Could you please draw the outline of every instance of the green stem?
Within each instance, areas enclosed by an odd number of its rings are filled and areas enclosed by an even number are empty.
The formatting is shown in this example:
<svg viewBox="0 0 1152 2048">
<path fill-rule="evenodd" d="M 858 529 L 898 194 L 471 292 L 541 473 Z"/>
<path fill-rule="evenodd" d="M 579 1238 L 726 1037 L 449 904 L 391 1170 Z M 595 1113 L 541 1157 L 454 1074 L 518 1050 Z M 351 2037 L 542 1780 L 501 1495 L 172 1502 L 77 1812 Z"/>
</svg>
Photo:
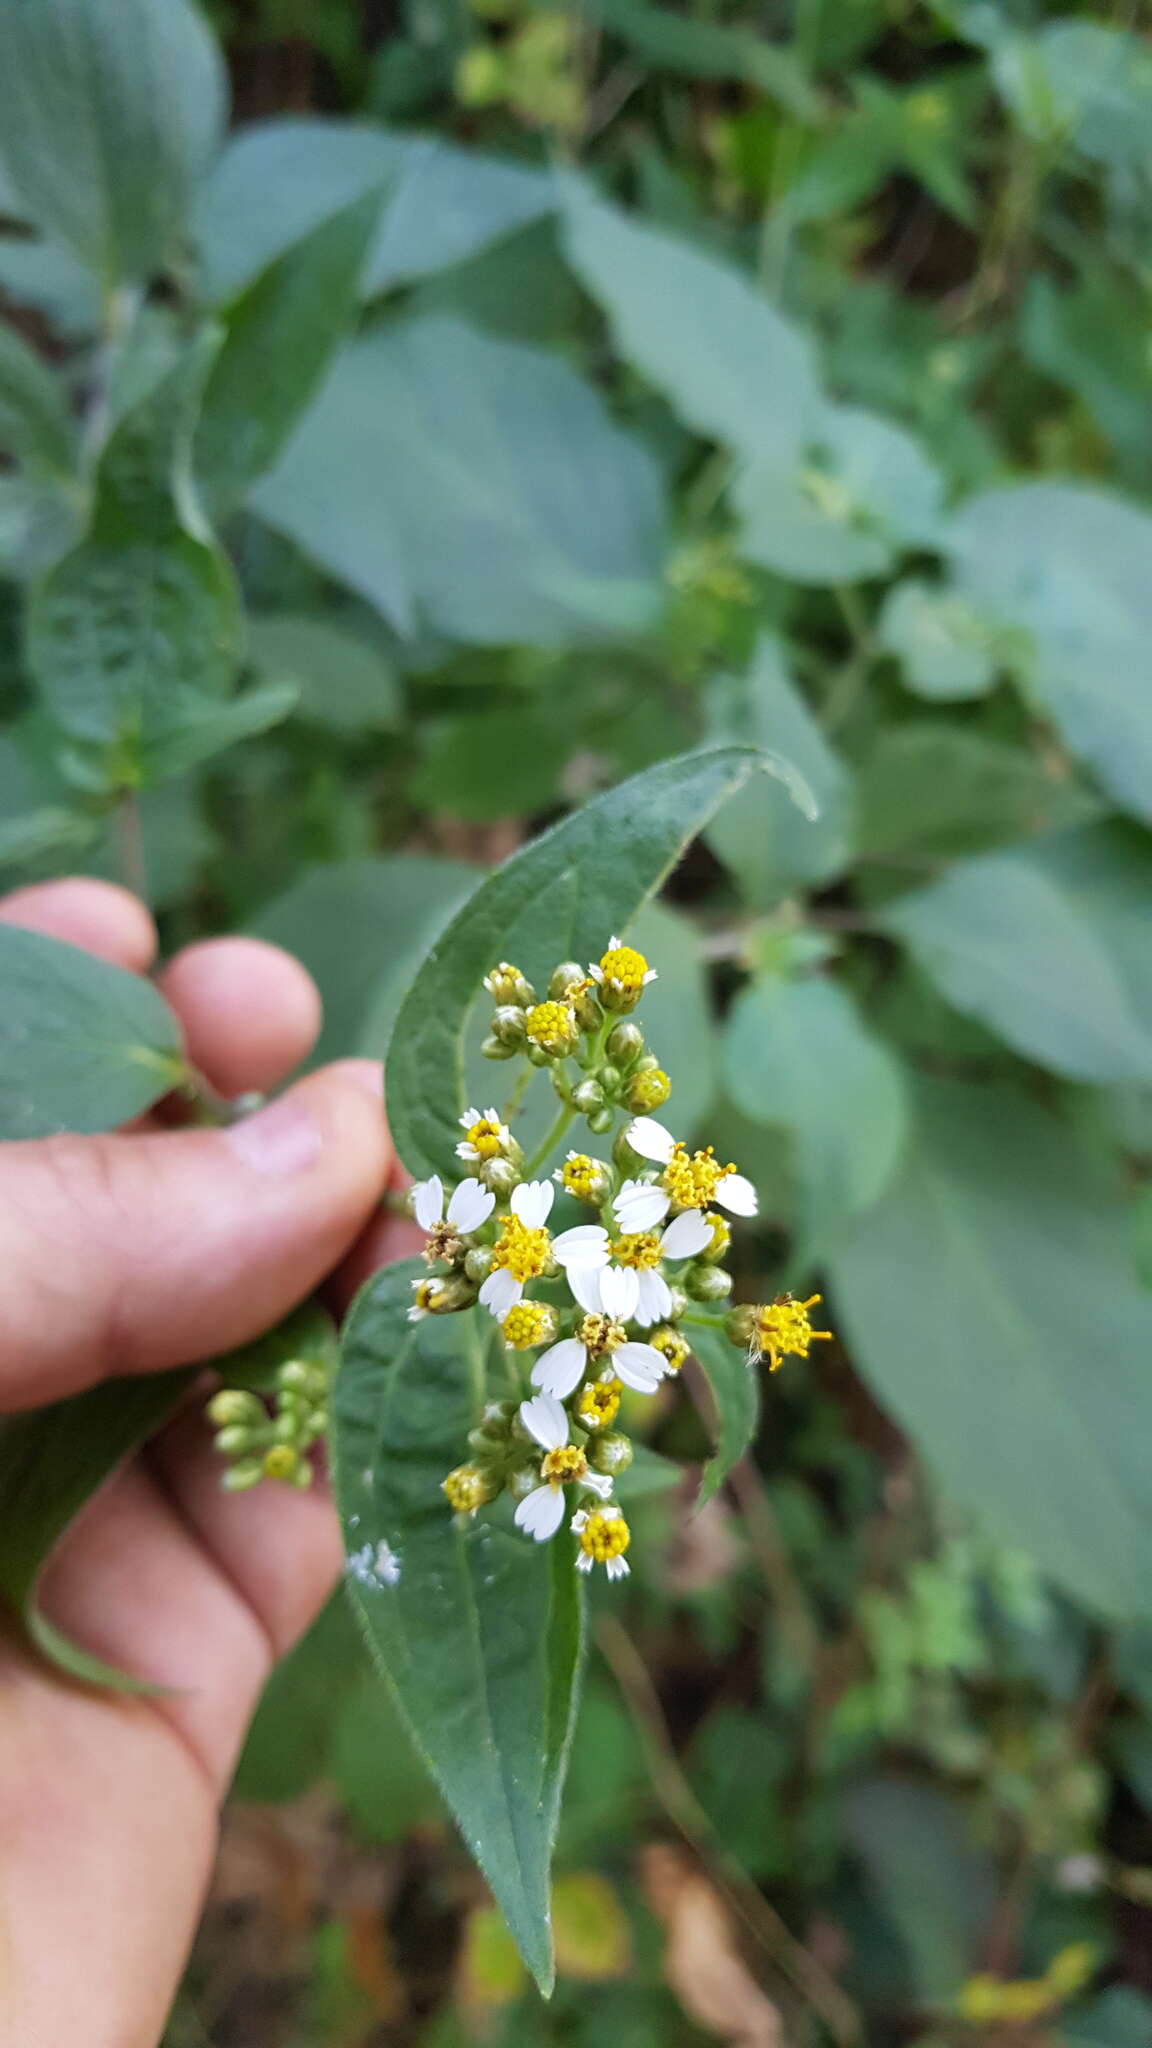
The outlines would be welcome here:
<svg viewBox="0 0 1152 2048">
<path fill-rule="evenodd" d="M 556 1119 L 539 1146 L 523 1169 L 525 1179 L 532 1178 L 558 1145 L 573 1120 L 575 1113 L 570 1104 L 564 1103 Z"/>
<path fill-rule="evenodd" d="M 114 815 L 114 825 L 120 878 L 125 887 L 147 904 L 148 897 L 146 860 L 139 800 L 134 790 L 125 790 L 120 796 Z"/>
<path fill-rule="evenodd" d="M 503 1110 L 503 1121 L 508 1125 L 521 1106 L 535 1070 L 526 1060 L 522 1072 L 515 1084 Z"/>
</svg>

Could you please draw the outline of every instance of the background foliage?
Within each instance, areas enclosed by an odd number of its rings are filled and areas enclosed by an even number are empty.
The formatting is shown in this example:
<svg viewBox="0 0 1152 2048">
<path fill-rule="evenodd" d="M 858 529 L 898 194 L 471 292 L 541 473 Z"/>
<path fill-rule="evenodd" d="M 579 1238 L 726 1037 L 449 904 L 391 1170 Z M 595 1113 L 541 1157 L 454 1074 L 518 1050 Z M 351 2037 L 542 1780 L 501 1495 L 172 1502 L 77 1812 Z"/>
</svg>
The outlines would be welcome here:
<svg viewBox="0 0 1152 2048">
<path fill-rule="evenodd" d="M 585 0 L 220 0 L 206 21 L 181 0 L 0 0 L 0 562 L 0 858 L 5 882 L 81 866 L 147 887 L 169 943 L 229 926 L 293 946 L 322 983 L 327 1019 L 320 1051 L 380 1051 L 425 947 L 486 866 L 583 798 L 704 738 L 759 743 L 794 761 L 821 805 L 814 823 L 763 777 L 721 811 L 636 936 L 659 960 L 650 1035 L 680 1080 L 679 1122 L 709 1125 L 767 1197 L 747 1293 L 820 1278 L 844 1343 L 771 1382 L 757 1451 L 697 1519 L 653 1493 L 628 1594 L 603 1599 L 559 1846 L 557 2001 L 541 2007 L 335 1605 L 270 1687 L 243 1770 L 205 1933 L 171 2043 L 592 2043 L 1052 2040 L 1114 2048 L 1152 2043 L 1152 1634 L 1152 1294 L 1152 733 L 1147 650 L 1152 629 L 1152 55 L 1136 8 L 977 0 Z M 164 1085 L 165 1027 L 145 1006 L 121 1025 L 151 1049 L 149 1071 L 110 1028 L 99 1076 L 131 1112 Z M 708 1433 L 687 1408 L 656 1412 L 654 1447 L 699 1464 Z M 31 1127 L 0 1081 L 6 1131 Z M 20 1030 L 17 962 L 2 1021 Z"/>
</svg>

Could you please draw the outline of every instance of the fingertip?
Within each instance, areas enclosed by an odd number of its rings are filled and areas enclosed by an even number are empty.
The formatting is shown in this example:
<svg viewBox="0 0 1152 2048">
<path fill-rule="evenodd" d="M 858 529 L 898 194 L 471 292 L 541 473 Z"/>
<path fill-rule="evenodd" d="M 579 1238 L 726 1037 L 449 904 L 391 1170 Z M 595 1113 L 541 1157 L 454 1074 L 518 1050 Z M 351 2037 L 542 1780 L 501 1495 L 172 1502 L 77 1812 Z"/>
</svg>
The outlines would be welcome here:
<svg viewBox="0 0 1152 2048">
<path fill-rule="evenodd" d="M 0 921 L 64 941 L 136 973 L 148 970 L 155 956 L 158 936 L 152 918 L 140 900 L 119 885 L 88 877 L 79 876 L 25 886 L 0 898 Z"/>
<path fill-rule="evenodd" d="M 322 1010 L 320 994 L 307 970 L 286 951 L 259 939 L 237 936 L 212 939 L 189 946 L 168 963 L 159 979 L 162 991 L 181 1019 L 191 1062 L 225 1095 L 271 1088 L 307 1056 L 319 1035 Z"/>
</svg>

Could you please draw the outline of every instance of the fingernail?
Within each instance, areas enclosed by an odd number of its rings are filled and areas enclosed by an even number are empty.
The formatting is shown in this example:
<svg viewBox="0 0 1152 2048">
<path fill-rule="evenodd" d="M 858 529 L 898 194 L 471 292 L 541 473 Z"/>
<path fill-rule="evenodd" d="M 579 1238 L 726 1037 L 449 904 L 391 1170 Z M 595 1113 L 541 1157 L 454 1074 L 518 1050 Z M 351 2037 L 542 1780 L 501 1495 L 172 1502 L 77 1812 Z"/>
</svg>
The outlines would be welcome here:
<svg viewBox="0 0 1152 2048">
<path fill-rule="evenodd" d="M 304 1171 L 314 1163 L 320 1151 L 322 1140 L 320 1127 L 306 1103 L 293 1096 L 286 1096 L 232 1126 L 225 1134 L 227 1142 L 246 1165 L 267 1176 L 287 1177 Z"/>
<path fill-rule="evenodd" d="M 334 1063 L 333 1070 L 359 1088 L 378 1105 L 383 1100 L 384 1088 L 384 1077 L 383 1066 L 379 1061 L 367 1059 L 347 1059 Z"/>
</svg>

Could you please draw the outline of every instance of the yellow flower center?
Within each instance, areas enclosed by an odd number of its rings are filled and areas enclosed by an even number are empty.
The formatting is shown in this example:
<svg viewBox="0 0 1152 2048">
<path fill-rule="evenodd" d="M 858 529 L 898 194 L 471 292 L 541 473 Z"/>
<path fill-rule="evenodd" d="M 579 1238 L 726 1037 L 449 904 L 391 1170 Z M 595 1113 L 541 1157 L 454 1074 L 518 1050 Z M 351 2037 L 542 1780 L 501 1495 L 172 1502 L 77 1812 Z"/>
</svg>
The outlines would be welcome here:
<svg viewBox="0 0 1152 2048">
<path fill-rule="evenodd" d="M 606 983 L 628 995 L 638 996 L 643 989 L 648 968 L 648 963 L 645 957 L 633 948 L 621 946 L 607 951 L 601 958 L 599 965 Z"/>
<path fill-rule="evenodd" d="M 714 1261 L 722 1260 L 731 1245 L 732 1232 L 731 1227 L 726 1218 L 714 1212 L 709 1219 L 712 1230 L 711 1242 L 705 1249 L 703 1256 Z"/>
<path fill-rule="evenodd" d="M 414 1305 L 418 1308 L 430 1313 L 434 1310 L 441 1296 L 441 1283 L 433 1278 L 422 1281 L 413 1289 Z"/>
<path fill-rule="evenodd" d="M 630 1541 L 630 1529 L 620 1512 L 610 1513 L 603 1510 L 594 1510 L 589 1513 L 580 1533 L 579 1539 L 582 1550 L 596 1562 L 605 1563 L 627 1551 Z"/>
<path fill-rule="evenodd" d="M 557 1055 L 570 1051 L 575 1044 L 578 1035 L 575 1017 L 570 1006 L 562 1002 L 548 1001 L 536 1005 L 527 1012 L 525 1026 L 528 1039 L 546 1052 Z"/>
<path fill-rule="evenodd" d="M 633 1077 L 628 1088 L 628 1107 L 636 1113 L 648 1113 L 663 1106 L 669 1099 L 673 1088 L 670 1078 L 663 1070 L 657 1068 L 647 1070 Z"/>
<path fill-rule="evenodd" d="M 484 1474 L 475 1465 L 464 1465 L 453 1470 L 442 1483 L 442 1490 L 445 1494 L 451 1507 L 457 1512 L 472 1513 L 482 1505 L 488 1497 L 488 1486 Z"/>
<path fill-rule="evenodd" d="M 569 1445 L 547 1452 L 541 1464 L 541 1477 L 555 1488 L 585 1476 L 588 1469 L 584 1451 L 575 1446 Z"/>
<path fill-rule="evenodd" d="M 493 1267 L 506 1269 L 521 1283 L 540 1276 L 547 1268 L 551 1255 L 551 1238 L 546 1228 L 529 1228 L 513 1215 L 501 1217 L 502 1233 L 493 1249 Z"/>
<path fill-rule="evenodd" d="M 556 1316 L 554 1309 L 546 1303 L 523 1301 L 513 1305 L 502 1322 L 501 1333 L 506 1343 L 513 1349 L 526 1350 L 538 1345 L 555 1334 Z"/>
<path fill-rule="evenodd" d="M 562 1183 L 565 1189 L 578 1199 L 587 1203 L 597 1203 L 605 1183 L 605 1169 L 602 1163 L 586 1155 L 574 1155 L 567 1160 L 562 1171 Z"/>
<path fill-rule="evenodd" d="M 505 1143 L 504 1127 L 497 1121 L 487 1118 L 482 1118 L 467 1129 L 466 1139 L 480 1159 L 489 1159 L 502 1155 Z"/>
<path fill-rule="evenodd" d="M 577 1407 L 577 1417 L 588 1429 L 598 1429 L 611 1424 L 618 1411 L 623 1390 L 621 1381 L 614 1377 L 588 1384 L 582 1390 Z"/>
<path fill-rule="evenodd" d="M 715 1158 L 712 1147 L 690 1155 L 682 1143 L 676 1143 L 672 1157 L 660 1177 L 675 1206 L 681 1209 L 703 1208 L 715 1199 L 719 1184 L 726 1174 L 736 1170 L 732 1165 L 723 1166 Z"/>
<path fill-rule="evenodd" d="M 620 1264 L 642 1270 L 654 1268 L 660 1264 L 662 1254 L 659 1236 L 653 1232 L 642 1232 L 623 1235 L 611 1244 L 613 1258 Z"/>
<path fill-rule="evenodd" d="M 614 1349 L 626 1340 L 627 1333 L 625 1328 L 607 1316 L 596 1314 L 584 1315 L 576 1331 L 577 1340 L 584 1345 L 591 1356 L 598 1357 Z"/>
<path fill-rule="evenodd" d="M 665 1325 L 650 1334 L 647 1340 L 666 1360 L 671 1371 L 679 1372 L 689 1354 L 690 1348 L 683 1336 L 676 1329 Z"/>
<path fill-rule="evenodd" d="M 759 1351 L 770 1359 L 770 1370 L 777 1371 L 785 1356 L 807 1357 L 812 1341 L 831 1341 L 833 1333 L 811 1328 L 808 1311 L 823 1298 L 817 1294 L 802 1302 L 796 1301 L 790 1294 L 786 1294 L 756 1311 L 755 1338 Z"/>
</svg>

